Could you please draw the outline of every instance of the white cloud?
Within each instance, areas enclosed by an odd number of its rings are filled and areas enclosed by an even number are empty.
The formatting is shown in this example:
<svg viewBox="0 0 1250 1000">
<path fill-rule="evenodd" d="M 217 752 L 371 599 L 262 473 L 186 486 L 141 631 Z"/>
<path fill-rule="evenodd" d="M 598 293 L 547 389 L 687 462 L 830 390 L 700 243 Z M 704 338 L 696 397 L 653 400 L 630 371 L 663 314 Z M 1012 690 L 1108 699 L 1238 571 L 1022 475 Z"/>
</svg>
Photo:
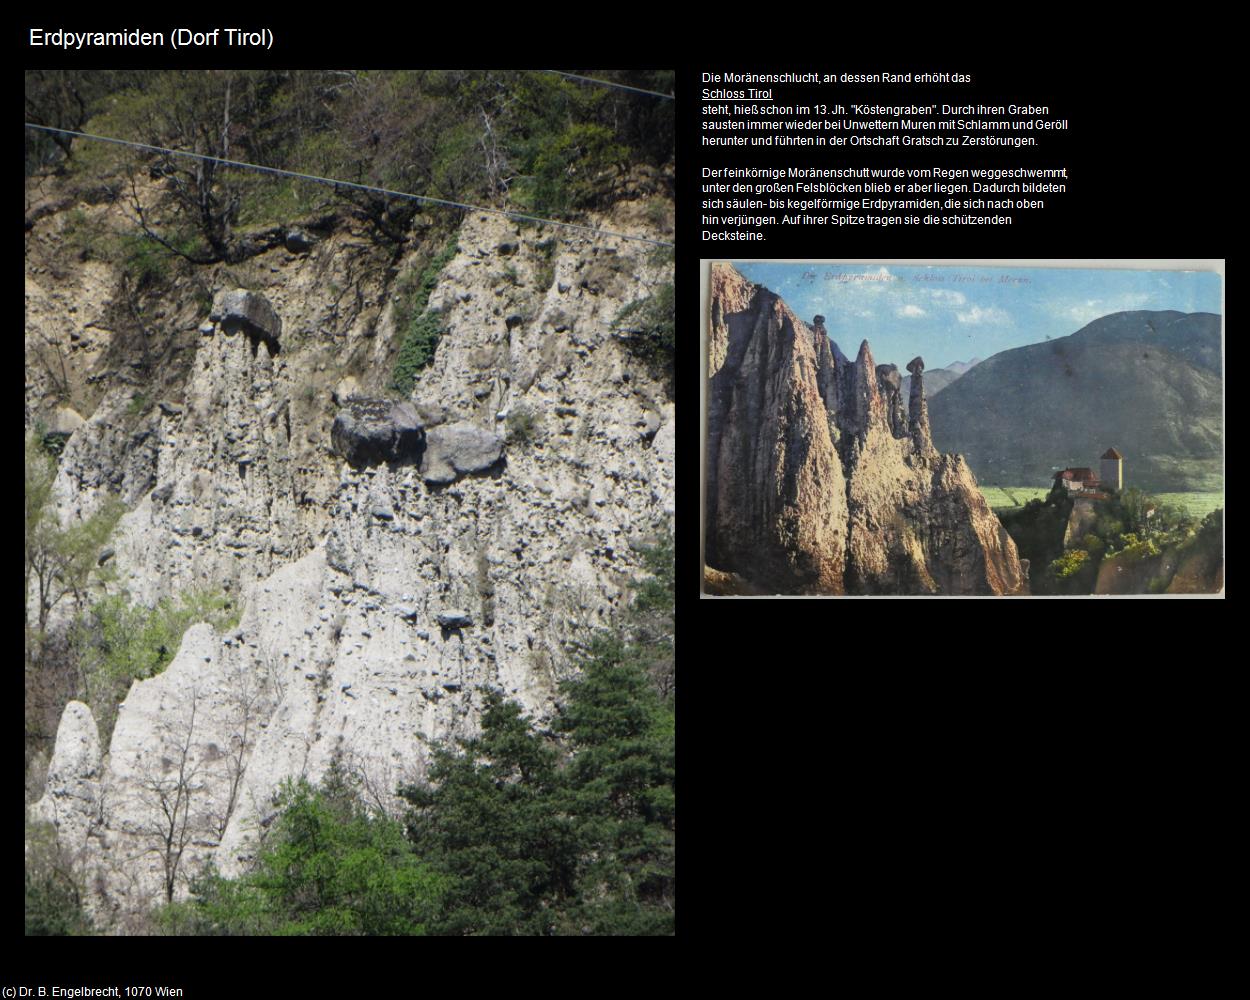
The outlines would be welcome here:
<svg viewBox="0 0 1250 1000">
<path fill-rule="evenodd" d="M 1151 299 L 1150 293 L 1125 293 L 1109 299 L 1089 299 L 1079 302 L 1057 305 L 1055 311 L 1061 318 L 1083 326 L 1103 316 L 1117 312 L 1138 310 L 1148 305 Z"/>
<path fill-rule="evenodd" d="M 998 307 L 992 306 L 984 308 L 974 305 L 971 309 L 965 312 L 958 312 L 956 316 L 959 322 L 966 325 L 984 325 L 988 324 L 1007 325 L 1011 324 L 1011 319 L 1006 311 Z"/>
<path fill-rule="evenodd" d="M 963 293 L 943 290 L 931 290 L 929 294 L 933 300 L 939 303 L 946 304 L 953 306 L 963 306 L 966 302 L 966 298 Z"/>
<path fill-rule="evenodd" d="M 925 310 L 913 304 L 908 304 L 895 311 L 897 316 L 905 318 L 915 318 L 927 315 Z"/>
</svg>

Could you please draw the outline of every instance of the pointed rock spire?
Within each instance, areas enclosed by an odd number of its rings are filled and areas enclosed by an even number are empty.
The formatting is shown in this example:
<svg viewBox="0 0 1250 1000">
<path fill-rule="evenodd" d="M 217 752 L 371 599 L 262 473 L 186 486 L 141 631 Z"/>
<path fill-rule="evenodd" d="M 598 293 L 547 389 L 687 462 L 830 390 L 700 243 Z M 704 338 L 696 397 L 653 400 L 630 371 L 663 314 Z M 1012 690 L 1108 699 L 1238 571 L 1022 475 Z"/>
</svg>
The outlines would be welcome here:
<svg viewBox="0 0 1250 1000">
<path fill-rule="evenodd" d="M 861 344 L 853 369 L 852 390 L 856 432 L 861 435 L 866 434 L 867 430 L 874 419 L 883 415 L 883 407 L 877 383 L 876 367 L 866 339 Z"/>
<path fill-rule="evenodd" d="M 923 380 L 924 361 L 919 355 L 906 365 L 912 377 L 910 388 L 909 409 L 909 431 L 918 454 L 927 457 L 936 456 L 936 451 L 931 438 Z"/>
</svg>

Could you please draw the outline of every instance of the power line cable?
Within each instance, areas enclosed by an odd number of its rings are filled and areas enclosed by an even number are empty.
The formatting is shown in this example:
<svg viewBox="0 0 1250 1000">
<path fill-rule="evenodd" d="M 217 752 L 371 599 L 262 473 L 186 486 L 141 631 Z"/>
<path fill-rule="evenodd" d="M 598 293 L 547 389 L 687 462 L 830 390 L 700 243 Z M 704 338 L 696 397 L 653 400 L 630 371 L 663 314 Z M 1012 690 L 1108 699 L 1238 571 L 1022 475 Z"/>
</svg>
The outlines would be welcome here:
<svg viewBox="0 0 1250 1000">
<path fill-rule="evenodd" d="M 658 97 L 674 101 L 674 95 L 664 93 L 631 86 L 556 70 L 547 70 L 545 71 L 571 79 L 597 84 L 614 88 Z"/>
<path fill-rule="evenodd" d="M 126 140 L 30 123 L 25 123 L 26 128 L 58 133 L 93 140 L 247 169 L 335 186 L 373 192 L 389 196 L 500 216 L 575 230 L 599 236 L 606 236 L 672 248 L 674 243 L 528 215 L 511 211 L 482 207 L 429 196 L 424 196 L 341 180 L 173 149 Z"/>
</svg>

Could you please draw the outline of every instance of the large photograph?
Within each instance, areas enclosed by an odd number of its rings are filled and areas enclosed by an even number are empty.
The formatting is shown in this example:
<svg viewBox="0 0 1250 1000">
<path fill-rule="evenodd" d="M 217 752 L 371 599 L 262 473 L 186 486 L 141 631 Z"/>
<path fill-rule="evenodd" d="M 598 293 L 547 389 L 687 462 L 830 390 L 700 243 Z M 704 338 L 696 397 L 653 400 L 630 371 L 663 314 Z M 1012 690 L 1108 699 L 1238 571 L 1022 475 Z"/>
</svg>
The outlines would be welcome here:
<svg viewBox="0 0 1250 1000">
<path fill-rule="evenodd" d="M 1036 596 L 1219 594 L 1223 588 L 1223 499 L 1224 483 L 1222 274 L 1211 270 L 776 262 L 710 262 L 704 470 L 704 593 L 709 595 Z"/>
<path fill-rule="evenodd" d="M 673 72 L 607 70 L 33 71 L 26 73 L 25 270 L 25 734 L 27 934 L 476 935 L 672 934 L 675 926 L 672 532 L 674 509 Z"/>
</svg>

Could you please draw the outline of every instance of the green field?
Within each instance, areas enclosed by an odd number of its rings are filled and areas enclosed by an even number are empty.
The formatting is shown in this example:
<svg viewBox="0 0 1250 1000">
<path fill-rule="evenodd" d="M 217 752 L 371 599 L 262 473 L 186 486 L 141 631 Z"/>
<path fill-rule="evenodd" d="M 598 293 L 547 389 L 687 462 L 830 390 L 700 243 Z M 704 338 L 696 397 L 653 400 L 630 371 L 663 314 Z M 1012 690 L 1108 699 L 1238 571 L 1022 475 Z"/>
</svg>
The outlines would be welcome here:
<svg viewBox="0 0 1250 1000">
<path fill-rule="evenodd" d="M 1158 503 L 1180 506 L 1197 519 L 1201 519 L 1213 510 L 1224 506 L 1224 494 L 1220 492 L 1171 492 L 1150 494 Z M 996 511 L 1008 511 L 1019 508 L 1032 499 L 1046 499 L 1049 489 L 1033 487 L 998 487 L 982 486 L 981 490 L 991 508 Z"/>
<path fill-rule="evenodd" d="M 1045 499 L 1049 492 L 1049 488 L 1027 487 L 1001 487 L 981 486 L 981 491 L 992 509 L 1015 509 L 1021 507 L 1031 499 Z"/>
<path fill-rule="evenodd" d="M 1152 494 L 1155 500 L 1164 504 L 1179 506 L 1187 510 L 1189 514 L 1199 519 L 1204 517 L 1213 510 L 1224 507 L 1224 494 L 1208 492 L 1178 492 L 1174 493 L 1158 493 Z"/>
</svg>

